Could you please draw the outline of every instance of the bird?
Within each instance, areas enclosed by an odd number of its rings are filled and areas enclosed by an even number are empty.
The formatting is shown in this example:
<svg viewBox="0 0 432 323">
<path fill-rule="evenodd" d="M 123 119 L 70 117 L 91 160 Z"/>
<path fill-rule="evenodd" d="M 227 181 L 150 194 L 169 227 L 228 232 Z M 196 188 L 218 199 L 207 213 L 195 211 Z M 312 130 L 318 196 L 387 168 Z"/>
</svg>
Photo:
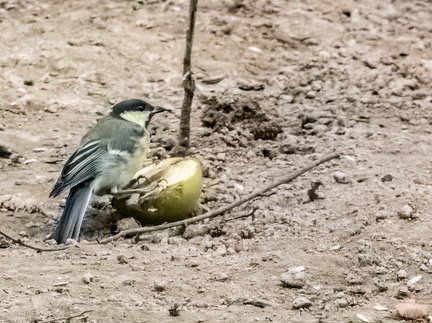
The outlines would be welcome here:
<svg viewBox="0 0 432 323">
<path fill-rule="evenodd" d="M 108 115 L 99 120 L 83 137 L 79 147 L 69 158 L 66 162 L 55 185 L 50 193 L 50 197 L 57 197 L 63 192 L 69 189 L 65 207 L 54 231 L 50 237 L 60 244 L 65 244 L 68 238 L 78 241 L 81 228 L 87 207 L 93 194 L 97 195 L 114 194 L 121 192 L 122 188 L 130 182 L 134 174 L 144 166 L 149 151 L 150 135 L 148 128 L 149 123 L 154 115 L 169 110 L 161 107 L 156 107 L 140 99 L 130 99 L 115 104 Z"/>
</svg>

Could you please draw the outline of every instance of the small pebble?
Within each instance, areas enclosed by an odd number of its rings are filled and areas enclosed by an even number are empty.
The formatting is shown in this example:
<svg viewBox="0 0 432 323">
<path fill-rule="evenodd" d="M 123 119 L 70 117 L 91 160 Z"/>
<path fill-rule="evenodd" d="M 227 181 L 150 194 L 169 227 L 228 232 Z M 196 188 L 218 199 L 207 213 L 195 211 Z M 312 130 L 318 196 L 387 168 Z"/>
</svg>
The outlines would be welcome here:
<svg viewBox="0 0 432 323">
<path fill-rule="evenodd" d="M 413 209 L 413 208 L 408 205 L 404 205 L 400 211 L 398 211 L 398 216 L 402 219 L 408 219 L 413 217 L 414 210 Z"/>
<path fill-rule="evenodd" d="M 320 124 L 316 124 L 309 133 L 311 135 L 315 135 L 319 137 L 323 135 L 326 131 L 327 133 L 328 127 L 326 125 Z"/>
<path fill-rule="evenodd" d="M 306 94 L 306 98 L 311 99 L 316 97 L 317 93 L 316 91 L 310 90 L 312 91 L 308 91 Z"/>
<path fill-rule="evenodd" d="M 339 298 L 335 300 L 335 305 L 340 308 L 344 308 L 348 306 L 349 304 L 348 300 L 345 298 Z"/>
<path fill-rule="evenodd" d="M 216 155 L 216 159 L 221 161 L 225 161 L 226 159 L 226 153 L 219 153 Z"/>
<path fill-rule="evenodd" d="M 46 108 L 45 111 L 50 113 L 54 113 L 53 114 L 58 112 L 58 109 L 56 107 L 50 106 Z"/>
<path fill-rule="evenodd" d="M 156 281 L 155 283 L 154 281 L 153 287 L 153 291 L 160 292 L 162 292 L 166 290 L 166 284 L 164 282 L 160 281 Z"/>
<path fill-rule="evenodd" d="M 422 275 L 418 275 L 410 279 L 407 283 L 408 286 L 413 285 L 419 282 L 423 279 L 423 276 Z"/>
<path fill-rule="evenodd" d="M 395 298 L 400 299 L 407 298 L 409 295 L 408 289 L 406 287 L 402 287 L 399 289 L 398 290 L 395 295 Z"/>
<path fill-rule="evenodd" d="M 246 154 L 246 158 L 249 159 L 254 158 L 256 157 L 256 153 L 252 150 L 249 150 Z"/>
<path fill-rule="evenodd" d="M 301 267 L 291 268 L 291 269 L 284 273 L 279 278 L 283 286 L 283 287 L 292 288 L 301 288 L 306 285 L 306 280 L 305 276 L 304 267 L 303 266 Z M 302 270 L 298 269 L 302 267 Z"/>
<path fill-rule="evenodd" d="M 121 255 L 117 256 L 118 263 L 121 264 L 126 264 L 128 263 L 127 259 L 124 255 Z"/>
<path fill-rule="evenodd" d="M 23 162 L 25 164 L 29 164 L 35 162 L 37 162 L 37 159 L 28 159 Z"/>
<path fill-rule="evenodd" d="M 228 281 L 229 279 L 229 277 L 226 273 L 222 272 L 216 277 L 215 276 L 215 281 L 224 282 Z"/>
<path fill-rule="evenodd" d="M 379 57 L 375 57 L 374 56 L 366 58 L 363 62 L 365 65 L 366 66 L 372 69 L 376 69 L 379 63 Z"/>
<path fill-rule="evenodd" d="M 140 246 L 140 250 L 145 251 L 149 251 L 150 249 L 147 245 L 143 244 Z"/>
<path fill-rule="evenodd" d="M 386 175 L 381 178 L 382 183 L 383 182 L 391 182 L 393 180 L 393 176 L 389 174 Z"/>
<path fill-rule="evenodd" d="M 37 147 L 39 148 L 35 148 L 34 147 L 33 152 L 43 152 L 47 150 L 48 150 L 48 148 L 42 147 Z"/>
<path fill-rule="evenodd" d="M 383 220 L 389 217 L 388 216 L 388 215 L 386 211 L 378 211 L 375 215 L 376 222 L 377 221 Z"/>
<path fill-rule="evenodd" d="M 311 85 L 311 89 L 314 91 L 320 91 L 322 88 L 321 82 L 319 81 L 313 81 Z"/>
<path fill-rule="evenodd" d="M 372 307 L 372 308 L 377 311 L 389 311 L 389 308 L 385 306 L 383 306 L 379 304 L 376 305 Z"/>
<path fill-rule="evenodd" d="M 289 136 L 280 144 L 279 148 L 279 152 L 283 154 L 295 154 L 298 150 L 299 152 L 299 147 L 298 140 L 296 136 Z"/>
<path fill-rule="evenodd" d="M 56 287 L 65 286 L 69 284 L 70 283 L 66 281 L 62 281 L 62 282 L 53 283 L 52 286 Z"/>
<path fill-rule="evenodd" d="M 122 231 L 130 229 L 133 229 L 141 227 L 139 223 L 133 218 L 132 217 L 130 218 L 125 218 L 120 220 L 116 222 L 117 228 L 118 231 Z"/>
<path fill-rule="evenodd" d="M 85 273 L 82 277 L 82 281 L 86 284 L 90 284 L 90 282 L 93 282 L 94 276 L 90 273 Z"/>
<path fill-rule="evenodd" d="M 227 251 L 225 246 L 220 246 L 214 251 L 214 255 L 216 256 L 220 256 L 225 257 L 227 255 Z"/>
<path fill-rule="evenodd" d="M 344 173 L 340 171 L 335 171 L 337 172 L 334 172 L 333 176 L 337 183 L 343 184 L 347 184 L 351 182 L 347 177 L 348 176 Z"/>
<path fill-rule="evenodd" d="M 407 279 L 408 275 L 406 271 L 402 269 L 398 271 L 396 275 L 397 276 L 397 280 L 399 281 Z"/>
<path fill-rule="evenodd" d="M 424 264 L 421 264 L 419 267 L 420 270 L 425 272 L 429 272 L 431 271 L 429 267 Z"/>
<path fill-rule="evenodd" d="M 282 94 L 279 99 L 280 101 L 288 103 L 293 103 L 294 101 L 294 96 L 290 95 L 288 95 Z"/>
<path fill-rule="evenodd" d="M 292 309 L 295 309 L 308 308 L 313 305 L 312 304 L 312 303 L 308 298 L 304 297 L 296 297 L 298 298 L 294 299 L 292 306 Z"/>
<path fill-rule="evenodd" d="M 357 318 L 361 321 L 365 323 L 371 323 L 372 321 L 364 315 L 359 313 L 359 314 L 356 315 Z"/>
</svg>

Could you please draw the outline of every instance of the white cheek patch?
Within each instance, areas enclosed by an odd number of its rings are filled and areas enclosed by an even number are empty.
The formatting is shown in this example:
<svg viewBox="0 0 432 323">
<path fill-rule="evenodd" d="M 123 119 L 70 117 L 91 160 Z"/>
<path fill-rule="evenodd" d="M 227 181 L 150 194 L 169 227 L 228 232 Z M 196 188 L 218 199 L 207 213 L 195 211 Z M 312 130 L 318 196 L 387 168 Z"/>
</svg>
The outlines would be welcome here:
<svg viewBox="0 0 432 323">
<path fill-rule="evenodd" d="M 126 112 L 121 114 L 120 117 L 131 122 L 133 122 L 143 127 L 144 127 L 147 121 L 149 116 L 149 112 L 135 111 L 131 112 Z"/>
</svg>

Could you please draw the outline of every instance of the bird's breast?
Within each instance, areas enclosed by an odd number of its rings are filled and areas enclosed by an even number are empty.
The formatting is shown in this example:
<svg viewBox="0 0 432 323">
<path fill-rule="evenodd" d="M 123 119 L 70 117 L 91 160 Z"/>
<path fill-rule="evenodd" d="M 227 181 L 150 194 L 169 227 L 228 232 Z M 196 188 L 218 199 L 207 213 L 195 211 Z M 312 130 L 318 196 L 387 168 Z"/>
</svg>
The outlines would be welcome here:
<svg viewBox="0 0 432 323">
<path fill-rule="evenodd" d="M 138 170 L 144 167 L 144 163 L 146 162 L 149 151 L 149 135 L 147 130 L 146 133 L 138 140 L 135 139 L 136 143 L 132 151 L 124 151 L 108 148 L 108 158 L 102 163 L 101 171 L 95 180 L 94 185 L 94 192 L 98 195 L 103 195 L 118 191 L 128 184 Z"/>
</svg>

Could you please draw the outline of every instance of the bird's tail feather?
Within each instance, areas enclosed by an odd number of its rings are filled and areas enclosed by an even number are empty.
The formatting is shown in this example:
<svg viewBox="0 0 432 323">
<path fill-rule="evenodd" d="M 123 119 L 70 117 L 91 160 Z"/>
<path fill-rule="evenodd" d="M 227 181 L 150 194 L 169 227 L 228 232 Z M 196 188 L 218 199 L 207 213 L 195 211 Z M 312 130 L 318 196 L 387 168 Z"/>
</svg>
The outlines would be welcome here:
<svg viewBox="0 0 432 323">
<path fill-rule="evenodd" d="M 92 187 L 90 183 L 86 182 L 71 188 L 67 199 L 65 208 L 62 215 L 52 236 L 53 239 L 59 244 L 65 243 L 67 239 L 71 238 L 77 240 L 79 236 L 81 225 L 92 194 Z"/>
</svg>

